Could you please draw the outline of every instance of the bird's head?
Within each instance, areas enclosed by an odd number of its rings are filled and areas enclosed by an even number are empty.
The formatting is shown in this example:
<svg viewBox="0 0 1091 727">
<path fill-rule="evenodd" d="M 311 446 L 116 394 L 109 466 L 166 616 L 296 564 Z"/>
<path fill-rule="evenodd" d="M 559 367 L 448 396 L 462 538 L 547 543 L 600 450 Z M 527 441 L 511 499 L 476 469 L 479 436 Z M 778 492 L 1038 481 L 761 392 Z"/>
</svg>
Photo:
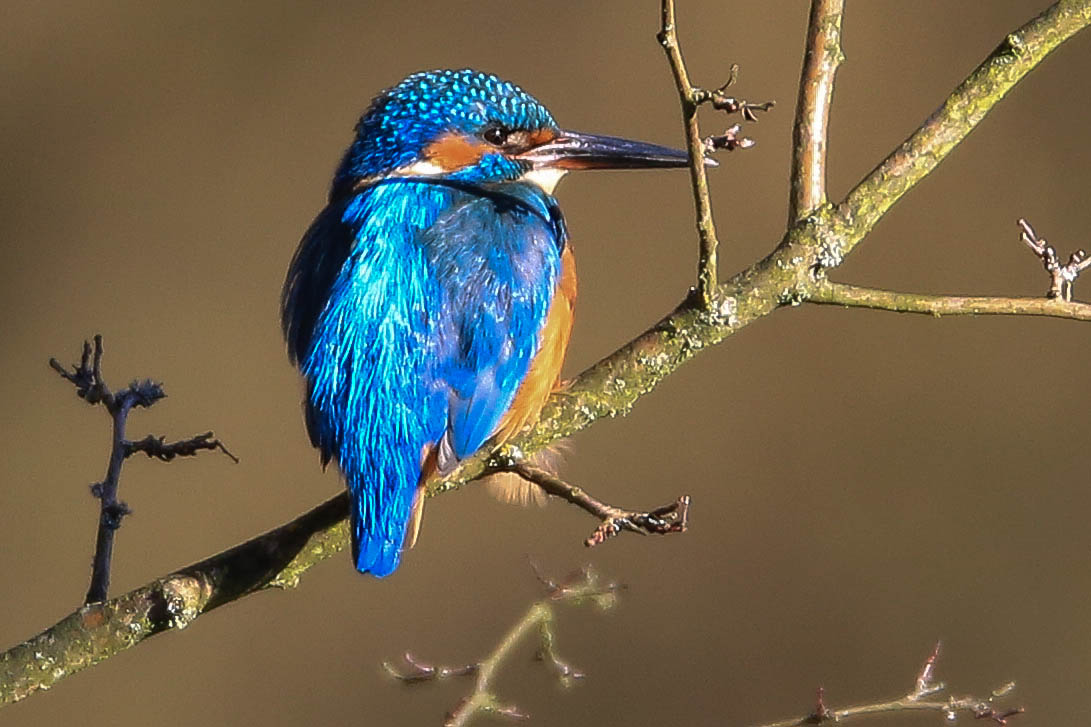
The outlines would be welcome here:
<svg viewBox="0 0 1091 727">
<path fill-rule="evenodd" d="M 333 196 L 369 180 L 391 177 L 444 178 L 476 183 L 527 180 L 537 183 L 549 194 L 566 171 L 580 169 L 621 169 L 687 166 L 687 152 L 642 142 L 561 130 L 543 104 L 514 84 L 472 69 L 427 71 L 414 74 L 376 97 L 357 125 L 356 138 L 345 156 L 334 180 Z"/>
</svg>

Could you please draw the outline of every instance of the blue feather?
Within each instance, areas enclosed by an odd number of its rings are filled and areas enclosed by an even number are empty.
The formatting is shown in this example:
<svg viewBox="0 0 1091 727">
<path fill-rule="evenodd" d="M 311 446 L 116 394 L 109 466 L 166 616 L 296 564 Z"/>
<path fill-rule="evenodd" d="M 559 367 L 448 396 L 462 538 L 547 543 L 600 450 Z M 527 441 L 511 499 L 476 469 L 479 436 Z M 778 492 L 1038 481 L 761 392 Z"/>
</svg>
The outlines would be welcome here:
<svg viewBox="0 0 1091 727">
<path fill-rule="evenodd" d="M 412 504 L 421 475 L 422 453 L 446 436 L 459 459 L 477 450 L 492 434 L 528 370 L 559 274 L 564 235 L 563 221 L 553 199 L 532 186 L 514 182 L 499 188 L 440 180 L 387 177 L 328 205 L 305 237 L 289 272 L 282 315 L 290 349 L 306 377 L 308 418 L 312 438 L 326 459 L 335 458 L 351 494 L 351 527 L 355 565 L 360 571 L 383 577 L 397 568 Z"/>
</svg>

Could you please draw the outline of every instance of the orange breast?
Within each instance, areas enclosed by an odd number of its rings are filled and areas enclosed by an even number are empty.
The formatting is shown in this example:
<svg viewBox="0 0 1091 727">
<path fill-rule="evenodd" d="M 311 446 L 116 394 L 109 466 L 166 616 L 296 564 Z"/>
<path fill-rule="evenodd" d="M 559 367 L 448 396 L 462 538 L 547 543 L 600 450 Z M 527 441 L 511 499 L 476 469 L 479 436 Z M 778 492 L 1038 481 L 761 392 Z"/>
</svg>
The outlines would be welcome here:
<svg viewBox="0 0 1091 727">
<path fill-rule="evenodd" d="M 524 427 L 536 421 L 547 398 L 557 385 L 567 349 L 574 319 L 573 312 L 577 291 L 577 281 L 575 263 L 570 244 L 566 244 L 561 261 L 561 276 L 544 325 L 539 335 L 538 351 L 532 360 L 527 375 L 517 391 L 511 406 L 502 418 L 493 440 L 496 445 L 505 441 Z"/>
<path fill-rule="evenodd" d="M 517 391 L 512 404 L 502 418 L 492 439 L 493 445 L 502 443 L 526 426 L 536 421 L 547 397 L 556 388 L 567 349 L 573 322 L 573 312 L 577 291 L 577 282 L 574 258 L 569 243 L 562 254 L 561 276 L 547 315 L 545 324 L 539 335 L 539 348 L 529 367 L 527 375 Z M 422 471 L 419 483 L 421 488 L 437 475 L 437 446 L 431 443 L 422 450 Z M 424 499 L 420 488 L 415 497 L 407 532 L 406 547 L 412 547 L 419 533 Z M 512 483 L 505 480 L 496 482 L 500 492 L 508 492 L 520 486 L 530 488 L 536 487 L 525 482 Z M 504 498 L 512 499 L 511 495 L 505 493 Z"/>
</svg>

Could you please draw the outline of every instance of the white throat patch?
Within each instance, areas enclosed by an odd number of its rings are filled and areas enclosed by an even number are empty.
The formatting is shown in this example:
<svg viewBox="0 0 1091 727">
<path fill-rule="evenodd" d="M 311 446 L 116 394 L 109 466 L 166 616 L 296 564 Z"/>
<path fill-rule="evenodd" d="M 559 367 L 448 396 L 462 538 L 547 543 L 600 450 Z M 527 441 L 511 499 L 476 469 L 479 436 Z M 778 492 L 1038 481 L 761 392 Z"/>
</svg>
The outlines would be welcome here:
<svg viewBox="0 0 1091 727">
<path fill-rule="evenodd" d="M 395 171 L 400 176 L 411 176 L 415 175 L 424 176 L 434 176 L 446 173 L 448 171 L 439 165 L 432 161 L 418 161 Z"/>
<path fill-rule="evenodd" d="M 547 194 L 552 195 L 554 190 L 561 179 L 567 172 L 567 170 L 555 168 L 542 168 L 532 170 L 527 172 L 522 176 L 521 180 L 533 183 L 540 187 Z"/>
</svg>

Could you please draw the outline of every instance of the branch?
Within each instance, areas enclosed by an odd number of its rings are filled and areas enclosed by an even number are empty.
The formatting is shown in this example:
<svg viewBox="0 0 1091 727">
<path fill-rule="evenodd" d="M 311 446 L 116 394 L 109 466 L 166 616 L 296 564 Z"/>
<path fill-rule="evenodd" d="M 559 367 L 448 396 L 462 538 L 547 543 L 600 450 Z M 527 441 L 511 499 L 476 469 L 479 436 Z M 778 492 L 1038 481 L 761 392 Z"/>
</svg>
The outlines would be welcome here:
<svg viewBox="0 0 1091 727">
<path fill-rule="evenodd" d="M 799 93 L 793 132 L 789 226 L 826 203 L 826 164 L 829 114 L 836 72 L 844 58 L 840 42 L 844 0 L 812 0 L 807 34 L 805 59 L 800 81 Z"/>
<path fill-rule="evenodd" d="M 511 705 L 502 705 L 493 691 L 493 681 L 513 649 L 523 640 L 536 631 L 540 640 L 536 658 L 550 666 L 564 687 L 585 676 L 562 660 L 555 652 L 554 605 L 558 603 L 580 604 L 591 603 L 602 608 L 610 608 L 616 600 L 616 592 L 622 587 L 615 583 L 600 585 L 597 576 L 587 567 L 559 583 L 539 578 L 547 590 L 547 595 L 532 605 L 526 613 L 501 639 L 497 646 L 480 662 L 459 667 L 438 667 L 420 662 L 407 653 L 405 659 L 408 669 L 402 672 L 386 661 L 382 666 L 392 677 L 410 685 L 441 680 L 456 676 L 476 676 L 474 690 L 447 715 L 443 727 L 460 727 L 469 723 L 472 717 L 480 713 L 489 713 L 517 720 L 528 719 L 528 715 Z"/>
<path fill-rule="evenodd" d="M 862 182 L 835 210 L 826 205 L 788 231 L 774 252 L 714 289 L 710 306 L 698 306 L 689 298 L 648 330 L 580 374 L 570 386 L 551 395 L 537 424 L 508 443 L 529 455 L 604 418 L 626 415 L 638 400 L 689 359 L 777 309 L 806 301 L 822 282 L 821 270 L 839 264 L 896 201 L 936 166 L 1006 92 L 1062 42 L 1091 22 L 1091 0 L 1063 0 L 1012 35 L 963 83 L 927 123 Z M 338 553 L 347 545 L 347 497 L 342 494 L 275 530 L 107 602 L 84 607 L 32 639 L 0 655 L 0 705 L 13 702 L 170 628 L 184 626 L 206 611 L 264 588 L 292 586 L 309 567 Z M 444 481 L 429 486 L 428 497 L 455 489 L 485 473 L 491 455 L 481 453 L 467 459 Z M 672 32 L 660 35 L 670 58 L 674 44 L 673 4 L 664 0 L 664 17 Z M 697 205 L 708 204 L 707 188 L 697 193 Z M 698 164 L 692 175 L 703 176 Z"/>
<path fill-rule="evenodd" d="M 168 462 L 179 456 L 195 456 L 199 451 L 218 450 L 237 464 L 239 460 L 235 455 L 231 453 L 221 441 L 215 438 L 214 433 L 210 431 L 184 440 L 167 443 L 164 436 L 156 437 L 150 434 L 141 440 L 124 442 L 124 456 L 128 457 L 138 452 L 144 453 L 148 458 Z"/>
<path fill-rule="evenodd" d="M 238 461 L 211 432 L 168 445 L 162 437 L 156 438 L 150 435 L 138 442 L 125 440 L 125 430 L 129 413 L 136 407 L 149 407 L 166 396 L 160 384 L 148 380 L 133 382 L 130 386 L 115 393 L 111 391 L 102 376 L 101 365 L 103 350 L 101 335 L 95 335 L 93 346 L 85 340 L 80 363 L 69 371 L 55 359 L 50 359 L 50 366 L 65 379 L 76 386 L 77 394 L 91 405 L 101 404 L 112 418 L 112 446 L 104 480 L 91 486 L 91 492 L 101 502 L 91 580 L 84 604 L 105 601 L 108 592 L 114 536 L 123 518 L 132 513 L 128 505 L 117 498 L 123 461 L 136 451 L 143 451 L 149 456 L 168 461 L 179 455 L 192 455 L 202 449 L 219 449 L 237 463 Z"/>
<path fill-rule="evenodd" d="M 203 561 L 157 579 L 144 586 L 104 602 L 87 604 L 40 634 L 0 655 L 0 705 L 16 702 L 41 689 L 47 689 L 68 676 L 111 657 L 156 634 L 173 629 L 183 629 L 201 615 L 248 594 L 271 587 L 285 588 L 297 585 L 299 574 L 315 563 L 341 551 L 347 545 L 347 496 L 343 493 L 288 523 Z"/>
<path fill-rule="evenodd" d="M 808 301 L 812 303 L 868 308 L 891 311 L 929 314 L 938 317 L 946 315 L 1020 315 L 1045 316 L 1085 321 L 1091 321 L 1091 304 L 1079 303 L 1050 298 L 1019 298 L 976 296 L 956 296 L 898 292 L 825 281 L 814 289 Z"/>
<path fill-rule="evenodd" d="M 662 0 L 661 11 L 661 28 L 657 38 L 666 53 L 679 95 L 684 124 L 686 144 L 690 157 L 690 170 L 696 208 L 696 222 L 699 239 L 699 253 L 697 283 L 698 300 L 706 308 L 712 304 L 714 290 L 718 283 L 717 248 L 719 243 L 712 213 L 704 161 L 705 148 L 701 138 L 697 112 L 700 104 L 696 90 L 690 81 L 683 56 L 678 42 L 674 0 Z"/>
<path fill-rule="evenodd" d="M 999 45 L 920 127 L 853 189 L 838 206 L 838 216 L 847 227 L 838 258 L 849 252 L 900 198 L 926 176 L 975 128 L 1004 96 L 1051 52 L 1091 22 L 1091 0 L 1059 0 L 1041 14 L 1005 38 Z"/>
<path fill-rule="evenodd" d="M 935 295 L 919 293 L 907 293 L 842 284 L 823 279 L 811 291 L 808 301 L 814 303 L 868 308 L 901 312 L 925 313 L 939 317 L 943 315 L 978 315 L 982 314 L 1047 316 L 1087 321 L 1091 319 L 1091 304 L 1072 302 L 1072 286 L 1082 271 L 1091 265 L 1091 261 L 1081 249 L 1072 254 L 1067 264 L 1061 265 L 1055 249 L 1043 238 L 1039 238 L 1027 221 L 1020 218 L 1021 240 L 1042 260 L 1045 270 L 1051 275 L 1051 286 L 1046 298 L 1029 298 Z"/>
<path fill-rule="evenodd" d="M 715 91 L 711 92 L 693 85 L 690 80 L 677 35 L 677 26 L 674 0 L 661 0 L 661 25 L 657 40 L 665 51 L 680 99 L 687 148 L 690 158 L 689 166 L 694 196 L 699 247 L 696 299 L 703 308 L 710 308 L 715 305 L 718 280 L 717 250 L 719 243 L 711 207 L 710 196 L 705 165 L 715 163 L 706 158 L 706 153 L 720 149 L 750 148 L 754 142 L 750 139 L 737 137 L 738 126 L 731 127 L 722 135 L 702 139 L 697 114 L 701 104 L 711 103 L 715 109 L 731 113 L 740 112 L 747 121 L 757 121 L 756 111 L 767 111 L 774 107 L 775 102 L 751 103 L 726 95 L 727 88 L 735 83 L 738 67 L 733 65 L 728 81 Z"/>
<path fill-rule="evenodd" d="M 685 532 L 688 525 L 689 495 L 683 495 L 674 502 L 651 511 L 640 511 L 628 510 L 609 505 L 595 498 L 589 493 L 562 480 L 547 470 L 520 462 L 514 462 L 496 468 L 490 472 L 511 472 L 538 486 L 548 494 L 561 498 L 583 509 L 602 521 L 591 536 L 585 540 L 585 545 L 591 547 L 600 544 L 624 530 L 641 534 L 664 534 Z"/>
<path fill-rule="evenodd" d="M 1008 695 L 1015 687 L 1014 683 L 1009 683 L 993 691 L 987 699 L 981 699 L 973 696 L 951 697 L 947 699 L 928 699 L 946 689 L 944 684 L 934 681 L 934 672 L 940 646 L 938 642 L 933 652 L 926 661 L 916 679 L 914 689 L 904 696 L 890 700 L 852 706 L 839 709 L 831 709 L 826 706 L 824 691 L 820 687 L 815 711 L 807 715 L 763 724 L 756 727 L 801 727 L 829 722 L 839 722 L 849 719 L 871 715 L 912 711 L 928 711 L 940 713 L 951 723 L 962 713 L 977 719 L 987 719 L 1002 727 L 1013 717 L 1024 712 L 1022 707 L 1009 709 L 999 708 L 994 704 L 996 700 Z"/>
</svg>

